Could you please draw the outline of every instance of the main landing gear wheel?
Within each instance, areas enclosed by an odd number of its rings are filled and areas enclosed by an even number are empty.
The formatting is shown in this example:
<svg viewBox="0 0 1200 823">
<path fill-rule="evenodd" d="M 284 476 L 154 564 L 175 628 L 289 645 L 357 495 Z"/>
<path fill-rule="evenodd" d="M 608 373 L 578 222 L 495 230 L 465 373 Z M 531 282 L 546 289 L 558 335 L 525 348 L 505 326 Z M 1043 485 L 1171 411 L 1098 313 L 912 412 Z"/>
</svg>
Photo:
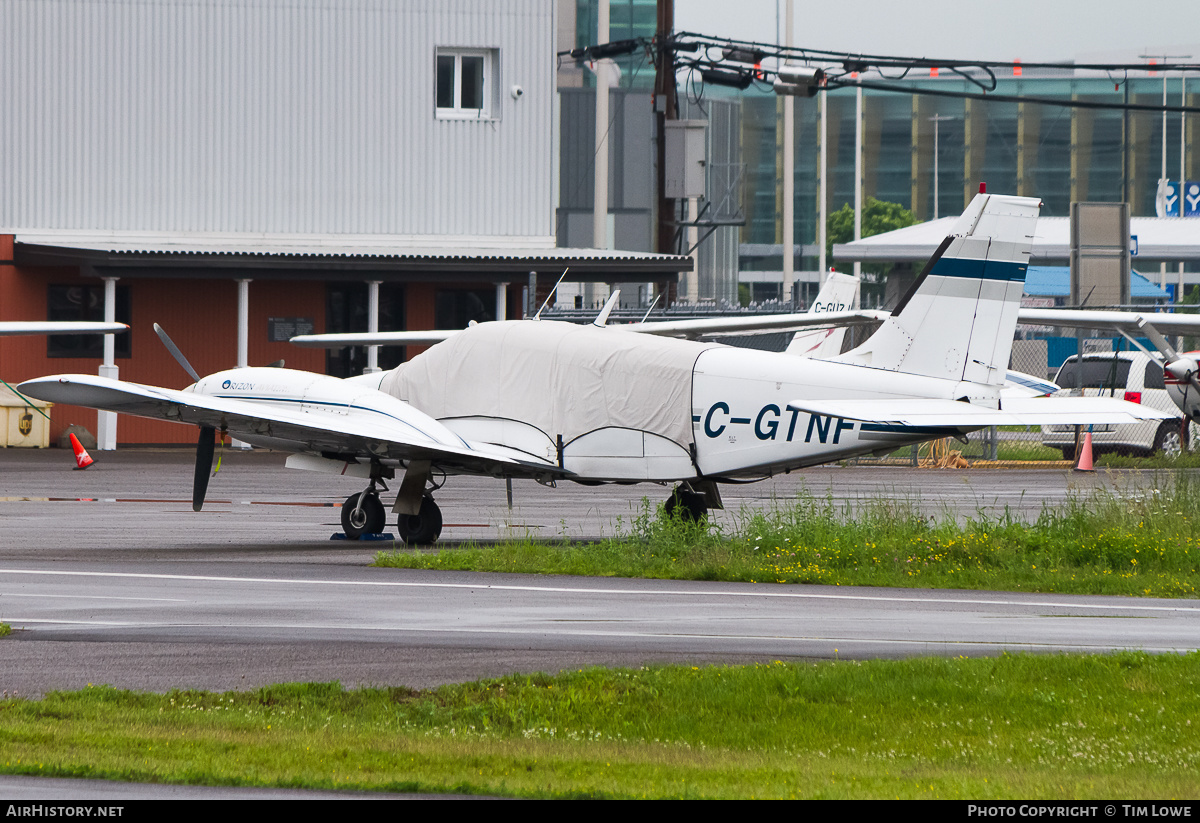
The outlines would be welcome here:
<svg viewBox="0 0 1200 823">
<path fill-rule="evenodd" d="M 386 512 L 377 495 L 365 492 L 358 494 L 354 494 L 347 498 L 342 507 L 341 514 L 341 523 L 347 538 L 356 539 L 364 534 L 377 534 L 383 531 L 386 525 Z M 359 497 L 365 495 L 361 508 L 358 508 Z"/>
<path fill-rule="evenodd" d="M 703 495 L 678 486 L 665 503 L 665 511 L 669 518 L 678 514 L 679 518 L 687 522 L 698 522 L 707 517 L 708 509 Z"/>
<path fill-rule="evenodd" d="M 430 545 L 436 542 L 442 529 L 443 521 L 440 509 L 431 497 L 425 496 L 422 501 L 418 515 L 398 515 L 397 528 L 401 538 L 409 545 Z"/>
</svg>

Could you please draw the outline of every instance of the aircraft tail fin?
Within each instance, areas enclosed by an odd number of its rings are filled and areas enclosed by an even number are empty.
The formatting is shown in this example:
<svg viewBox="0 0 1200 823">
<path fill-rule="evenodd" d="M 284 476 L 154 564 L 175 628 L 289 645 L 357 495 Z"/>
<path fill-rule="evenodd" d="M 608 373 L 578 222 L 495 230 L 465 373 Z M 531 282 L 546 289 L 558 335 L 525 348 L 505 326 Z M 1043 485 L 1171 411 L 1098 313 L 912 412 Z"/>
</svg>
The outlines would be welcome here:
<svg viewBox="0 0 1200 823">
<path fill-rule="evenodd" d="M 1004 383 L 1036 223 L 1041 204 L 1037 198 L 980 194 L 972 201 L 890 317 L 872 337 L 839 360 L 899 372 L 992 385 Z"/>
<path fill-rule="evenodd" d="M 858 308 L 857 296 L 861 277 L 831 271 L 809 310 L 811 314 L 853 310 Z M 820 359 L 835 357 L 841 353 L 846 326 L 827 329 L 797 331 L 784 352 L 790 355 Z"/>
</svg>

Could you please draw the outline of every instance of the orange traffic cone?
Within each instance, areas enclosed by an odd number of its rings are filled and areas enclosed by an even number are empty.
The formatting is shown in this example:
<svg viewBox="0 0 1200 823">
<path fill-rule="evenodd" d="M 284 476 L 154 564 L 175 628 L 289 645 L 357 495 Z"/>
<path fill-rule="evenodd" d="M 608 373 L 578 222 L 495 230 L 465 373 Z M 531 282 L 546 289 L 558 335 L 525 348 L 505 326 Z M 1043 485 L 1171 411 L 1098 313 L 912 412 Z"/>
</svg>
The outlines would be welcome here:
<svg viewBox="0 0 1200 823">
<path fill-rule="evenodd" d="M 1085 434 L 1079 457 L 1077 464 L 1074 468 L 1075 471 L 1084 471 L 1089 472 L 1094 471 L 1093 463 L 1092 444 L 1092 434 L 1089 432 Z"/>
<path fill-rule="evenodd" d="M 77 464 L 76 470 L 80 470 L 85 469 L 95 462 L 90 456 L 78 439 L 74 433 L 70 433 L 69 436 L 72 446 Z"/>
</svg>

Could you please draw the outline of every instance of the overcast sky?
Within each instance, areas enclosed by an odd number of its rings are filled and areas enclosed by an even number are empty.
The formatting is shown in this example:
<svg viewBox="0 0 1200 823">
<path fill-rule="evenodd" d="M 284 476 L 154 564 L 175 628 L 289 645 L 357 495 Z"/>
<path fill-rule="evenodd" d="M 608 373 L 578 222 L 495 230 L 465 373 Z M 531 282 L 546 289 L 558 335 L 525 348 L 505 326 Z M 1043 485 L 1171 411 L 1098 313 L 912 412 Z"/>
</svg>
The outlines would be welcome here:
<svg viewBox="0 0 1200 823">
<path fill-rule="evenodd" d="M 1191 54 L 1200 62 L 1200 0 L 1012 0 L 820 0 L 795 0 L 795 46 L 899 56 L 1032 61 L 1087 60 L 1122 51 L 1126 60 L 1141 54 Z M 776 30 L 776 0 L 675 0 L 676 30 L 767 42 L 783 42 Z M 780 18 L 785 0 L 779 0 Z"/>
</svg>

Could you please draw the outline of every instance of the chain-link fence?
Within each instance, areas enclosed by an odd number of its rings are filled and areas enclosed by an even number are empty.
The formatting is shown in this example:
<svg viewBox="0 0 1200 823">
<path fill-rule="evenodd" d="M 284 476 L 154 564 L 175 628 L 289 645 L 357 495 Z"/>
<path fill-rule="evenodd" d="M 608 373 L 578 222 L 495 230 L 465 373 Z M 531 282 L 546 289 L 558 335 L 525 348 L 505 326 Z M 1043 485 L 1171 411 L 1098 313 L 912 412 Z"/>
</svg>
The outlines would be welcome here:
<svg viewBox="0 0 1200 823">
<path fill-rule="evenodd" d="M 1200 452 L 1200 427 L 1185 425 L 1181 417 L 1170 420 L 1117 425 L 1074 426 L 1070 425 L 989 427 L 973 433 L 963 440 L 951 439 L 905 448 L 883 458 L 859 458 L 861 464 L 885 462 L 909 465 L 956 467 L 986 463 L 1014 465 L 1029 462 L 1073 461 L 1085 435 L 1091 433 L 1093 458 L 1113 453 L 1135 457 L 1161 452 L 1174 453 L 1183 448 Z M 1076 355 L 1077 343 L 1074 338 L 1045 338 L 1014 341 L 1009 369 L 1038 379 L 1057 380 L 1062 388 L 1074 394 L 1118 397 L 1178 415 L 1178 409 L 1165 390 L 1161 365 L 1150 356 L 1110 337 L 1082 339 L 1083 357 Z M 1059 366 L 1065 362 L 1067 366 L 1059 376 Z"/>
</svg>

